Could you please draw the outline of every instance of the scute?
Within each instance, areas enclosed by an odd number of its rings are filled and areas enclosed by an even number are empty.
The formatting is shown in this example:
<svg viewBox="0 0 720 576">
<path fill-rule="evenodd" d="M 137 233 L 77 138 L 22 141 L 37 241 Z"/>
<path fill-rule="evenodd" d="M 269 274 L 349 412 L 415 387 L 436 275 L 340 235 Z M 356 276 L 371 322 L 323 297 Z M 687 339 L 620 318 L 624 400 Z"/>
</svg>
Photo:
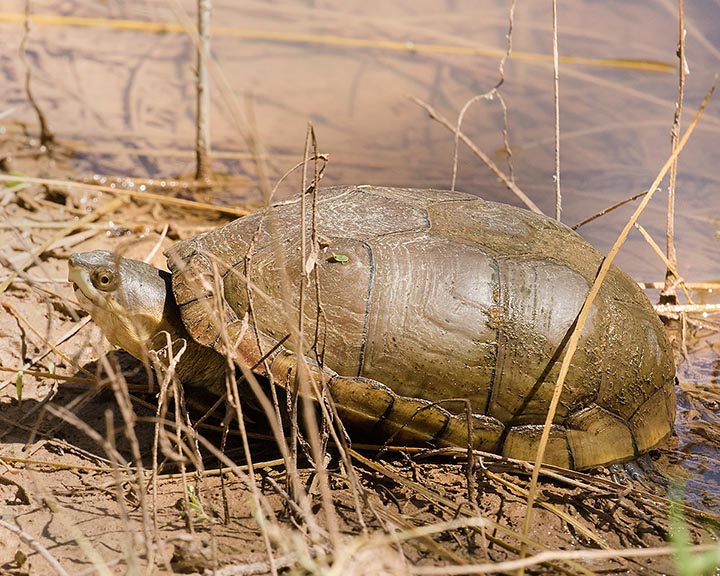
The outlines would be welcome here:
<svg viewBox="0 0 720 576">
<path fill-rule="evenodd" d="M 534 460 L 536 455 L 542 434 L 543 425 L 535 424 L 515 427 L 508 429 L 502 451 L 503 456 L 525 460 Z M 564 427 L 553 425 L 551 428 L 545 453 L 545 463 L 565 468 L 574 468 L 571 452 L 568 447 L 567 432 Z"/>
<path fill-rule="evenodd" d="M 589 283 L 584 277 L 562 263 L 550 258 L 541 258 L 524 256 L 499 260 L 502 279 L 500 293 L 500 313 L 493 321 L 498 331 L 498 353 L 496 377 L 488 413 L 502 421 L 516 425 L 542 422 L 553 393 L 570 328 L 580 310 L 589 289 Z M 599 374 L 592 370 L 603 354 L 602 326 L 597 326 L 596 314 L 593 310 L 582 332 L 581 342 L 568 375 L 556 416 L 555 423 L 560 423 L 579 406 L 583 406 L 594 399 L 601 386 Z"/>
<path fill-rule="evenodd" d="M 654 447 L 664 439 L 665 423 L 674 420 L 676 408 L 676 398 L 673 390 L 667 387 L 663 387 L 658 389 L 646 399 L 629 420 L 629 424 L 637 447 L 638 453 L 642 453 Z"/>
<path fill-rule="evenodd" d="M 494 259 L 475 247 L 459 245 L 442 237 L 422 232 L 387 235 L 368 242 L 374 257 L 374 277 L 368 312 L 366 343 L 362 375 L 383 382 L 402 396 L 416 396 L 421 389 L 423 399 L 432 401 L 460 397 L 467 398 L 476 406 L 484 407 L 488 401 L 493 378 L 497 346 L 497 332 L 489 324 L 489 311 L 494 307 L 497 284 Z"/>
<path fill-rule="evenodd" d="M 607 462 L 615 460 L 626 460 L 637 456 L 637 451 L 632 432 L 624 420 L 596 405 L 591 406 L 575 412 L 564 422 L 569 449 L 574 467 L 581 469 L 587 468 L 599 460 Z"/>
<path fill-rule="evenodd" d="M 301 259 L 300 238 L 304 232 L 310 247 L 312 195 L 306 195 L 306 221 L 298 198 L 255 213 L 216 230 L 176 244 L 168 253 L 175 295 L 189 333 L 201 343 L 235 355 L 236 361 L 253 365 L 297 326 L 302 292 L 304 337 L 301 351 L 292 337 L 268 359 L 268 369 L 280 384 L 291 379 L 296 354 L 322 359 L 326 368 L 314 367 L 314 375 L 325 382 L 343 420 L 370 438 L 422 445 L 467 445 L 466 409 L 470 403 L 475 448 L 532 460 L 570 331 L 603 259 L 601 255 L 573 231 L 551 219 L 513 207 L 454 192 L 361 186 L 324 189 L 317 196 L 317 232 L 323 241 L 313 268 Z M 569 371 L 553 427 L 547 462 L 584 468 L 628 458 L 653 447 L 672 431 L 674 416 L 674 365 L 667 337 L 648 300 L 632 279 L 613 265 L 594 304 Z M 225 329 L 231 338 L 219 337 Z"/>
</svg>

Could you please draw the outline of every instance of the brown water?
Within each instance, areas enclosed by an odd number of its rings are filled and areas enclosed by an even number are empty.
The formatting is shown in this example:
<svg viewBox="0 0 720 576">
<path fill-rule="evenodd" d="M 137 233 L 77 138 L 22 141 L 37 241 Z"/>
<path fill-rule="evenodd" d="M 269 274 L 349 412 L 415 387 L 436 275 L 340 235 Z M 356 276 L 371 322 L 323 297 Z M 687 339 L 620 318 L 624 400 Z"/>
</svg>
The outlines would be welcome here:
<svg viewBox="0 0 720 576">
<path fill-rule="evenodd" d="M 454 122 L 467 99 L 491 89 L 499 80 L 499 54 L 458 53 L 458 48 L 505 50 L 509 3 L 471 0 L 429 0 L 330 2 L 244 2 L 215 0 L 214 24 L 228 28 L 215 34 L 212 49 L 220 72 L 214 80 L 212 129 L 217 171 L 254 176 L 256 170 L 243 136 L 248 133 L 248 107 L 252 101 L 257 137 L 267 152 L 272 182 L 302 159 L 307 122 L 314 124 L 322 152 L 331 154 L 324 184 L 358 183 L 447 188 L 451 180 L 452 136 L 406 97 L 410 95 L 426 101 Z M 88 173 L 164 178 L 193 171 L 194 107 L 194 48 L 187 36 L 178 32 L 155 33 L 131 22 L 173 22 L 178 19 L 170 3 L 150 0 L 96 2 L 89 0 L 33 1 L 35 15 L 131 20 L 128 30 L 117 30 L 97 22 L 82 26 L 36 18 L 27 49 L 33 72 L 33 90 L 58 138 L 77 140 L 79 166 Z M 560 71 L 562 220 L 570 225 L 624 198 L 647 189 L 669 154 L 669 136 L 677 93 L 677 72 L 562 62 Z M 518 3 L 512 37 L 516 57 L 507 62 L 501 92 L 507 106 L 514 173 L 518 185 L 548 214 L 554 207 L 551 30 L 549 3 Z M 560 51 L 563 56 L 630 59 L 676 64 L 677 14 L 672 1 L 609 3 L 588 1 L 559 2 Z M 720 277 L 719 239 L 720 115 L 716 96 L 680 160 L 676 228 L 680 273 L 689 280 L 704 281 Z M 686 5 L 687 53 L 691 73 L 687 78 L 684 127 L 720 68 L 720 3 L 708 1 Z M 17 54 L 23 27 L 6 15 L 23 13 L 23 1 L 5 0 L 0 17 L 0 123 L 9 130 L 17 120 L 36 125 L 23 88 L 24 69 Z M 502 110 L 496 99 L 476 103 L 465 116 L 464 131 L 505 170 Z M 461 149 L 457 188 L 489 198 L 520 204 L 475 157 Z M 717 336 L 710 334 L 694 343 L 688 362 L 679 368 L 682 381 L 717 387 Z M 635 279 L 661 281 L 665 266 L 635 231 L 617 260 Z M 633 208 L 628 206 L 580 230 L 600 250 L 608 250 Z M 713 443 L 694 443 L 681 416 L 679 449 L 705 454 L 693 464 L 710 481 L 720 455 Z M 665 183 L 640 222 L 664 245 Z M 251 184 L 221 202 L 260 199 L 255 186 Z M 701 421 L 717 427 L 715 408 L 704 410 Z M 681 394 L 682 409 L 689 412 L 694 405 Z M 281 193 L 298 189 L 296 180 Z"/>
</svg>

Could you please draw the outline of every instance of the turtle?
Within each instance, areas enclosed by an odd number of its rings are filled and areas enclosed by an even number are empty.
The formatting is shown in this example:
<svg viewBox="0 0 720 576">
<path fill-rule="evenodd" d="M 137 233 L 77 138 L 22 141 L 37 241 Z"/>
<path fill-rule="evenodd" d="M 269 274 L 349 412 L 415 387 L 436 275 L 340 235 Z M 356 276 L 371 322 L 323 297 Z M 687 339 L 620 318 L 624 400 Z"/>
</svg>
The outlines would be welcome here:
<svg viewBox="0 0 720 576">
<path fill-rule="evenodd" d="M 72 254 L 68 273 L 78 299 L 112 343 L 139 358 L 166 345 L 167 335 L 186 348 L 177 366 L 177 376 L 190 390 L 224 394 L 227 358 L 287 389 L 295 385 L 297 360 L 304 358 L 314 381 L 322 385 L 354 440 L 372 439 L 403 446 L 468 447 L 524 460 L 534 459 L 561 362 L 575 322 L 604 256 L 568 227 L 551 218 L 461 192 L 360 185 L 328 188 L 292 198 L 175 244 L 165 252 L 169 272 L 104 251 Z M 551 429 L 544 463 L 582 470 L 632 459 L 656 447 L 672 433 L 675 415 L 675 364 L 666 332 L 646 295 L 632 278 L 613 264 L 592 306 L 570 365 Z"/>
</svg>

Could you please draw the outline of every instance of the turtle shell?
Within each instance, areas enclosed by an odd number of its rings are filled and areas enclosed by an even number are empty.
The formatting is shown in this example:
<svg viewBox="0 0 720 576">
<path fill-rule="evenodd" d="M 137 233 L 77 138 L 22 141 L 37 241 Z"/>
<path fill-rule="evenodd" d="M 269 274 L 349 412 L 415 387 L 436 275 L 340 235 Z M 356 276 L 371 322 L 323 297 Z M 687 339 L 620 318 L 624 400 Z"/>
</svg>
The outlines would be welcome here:
<svg viewBox="0 0 720 576">
<path fill-rule="evenodd" d="M 302 312 L 303 339 L 293 336 L 274 351 L 269 367 L 255 369 L 288 380 L 294 352 L 313 358 L 315 374 L 325 379 L 343 421 L 372 438 L 383 437 L 395 443 L 467 446 L 469 434 L 475 448 L 533 460 L 569 334 L 604 257 L 572 230 L 554 220 L 517 208 L 454 192 L 358 186 L 320 190 L 313 210 L 313 195 L 284 202 L 175 245 L 167 252 L 175 295 L 187 330 L 200 343 L 234 355 L 237 361 L 251 367 L 297 327 Z M 674 363 L 665 331 L 646 296 L 630 277 L 613 265 L 590 312 L 566 378 L 546 454 L 546 462 L 579 469 L 631 458 L 652 448 L 671 433 L 675 414 Z M 313 230 L 319 240 L 320 252 L 312 253 Z"/>
</svg>

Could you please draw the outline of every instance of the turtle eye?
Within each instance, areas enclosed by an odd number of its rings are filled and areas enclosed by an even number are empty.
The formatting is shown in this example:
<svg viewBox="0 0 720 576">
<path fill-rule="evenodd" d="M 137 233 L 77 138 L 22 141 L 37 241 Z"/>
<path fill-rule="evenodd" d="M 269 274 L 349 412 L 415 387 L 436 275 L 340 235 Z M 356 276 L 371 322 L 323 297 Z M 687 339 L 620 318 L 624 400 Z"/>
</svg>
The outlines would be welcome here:
<svg viewBox="0 0 720 576">
<path fill-rule="evenodd" d="M 114 288 L 114 272 L 109 269 L 99 269 L 93 272 L 92 278 L 94 286 L 99 290 L 108 291 Z"/>
</svg>

